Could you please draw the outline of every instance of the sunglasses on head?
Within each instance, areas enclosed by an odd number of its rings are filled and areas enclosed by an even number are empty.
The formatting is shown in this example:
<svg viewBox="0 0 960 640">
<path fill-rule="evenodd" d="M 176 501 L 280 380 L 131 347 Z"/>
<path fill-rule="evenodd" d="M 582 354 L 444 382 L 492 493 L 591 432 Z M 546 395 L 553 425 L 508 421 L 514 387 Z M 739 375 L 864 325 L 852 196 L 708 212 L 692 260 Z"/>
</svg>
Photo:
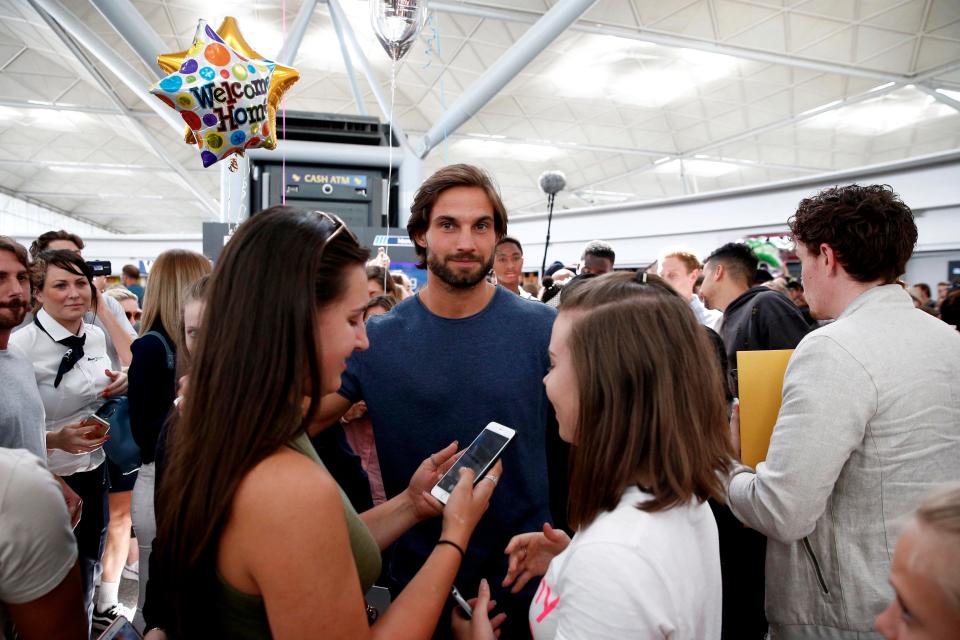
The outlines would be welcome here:
<svg viewBox="0 0 960 640">
<path fill-rule="evenodd" d="M 349 229 L 340 217 L 336 215 L 321 211 L 314 211 L 313 213 L 321 217 L 324 221 L 329 222 L 332 226 L 332 230 L 325 240 L 321 250 L 321 254 L 326 247 L 336 236 L 345 231 L 355 242 L 358 242 L 356 236 Z"/>
</svg>

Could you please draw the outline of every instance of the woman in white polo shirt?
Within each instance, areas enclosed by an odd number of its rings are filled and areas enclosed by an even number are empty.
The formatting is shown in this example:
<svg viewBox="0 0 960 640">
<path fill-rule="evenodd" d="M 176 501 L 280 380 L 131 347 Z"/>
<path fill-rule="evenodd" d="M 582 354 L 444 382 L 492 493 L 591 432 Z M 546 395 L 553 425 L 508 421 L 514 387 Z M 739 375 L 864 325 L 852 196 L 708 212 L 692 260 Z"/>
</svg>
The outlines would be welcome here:
<svg viewBox="0 0 960 640">
<path fill-rule="evenodd" d="M 106 439 L 100 426 L 85 422 L 110 396 L 122 394 L 126 387 L 126 374 L 110 370 L 110 363 L 102 330 L 82 320 L 96 298 L 90 269 L 79 255 L 71 251 L 57 250 L 40 253 L 33 266 L 37 300 L 40 305 L 31 324 L 11 336 L 9 344 L 32 363 L 45 412 L 46 439 L 49 469 L 63 479 L 83 500 L 82 517 L 75 530 L 78 546 L 83 589 L 89 619 L 92 614 L 92 598 L 106 531 L 108 484 L 102 446 Z"/>
</svg>

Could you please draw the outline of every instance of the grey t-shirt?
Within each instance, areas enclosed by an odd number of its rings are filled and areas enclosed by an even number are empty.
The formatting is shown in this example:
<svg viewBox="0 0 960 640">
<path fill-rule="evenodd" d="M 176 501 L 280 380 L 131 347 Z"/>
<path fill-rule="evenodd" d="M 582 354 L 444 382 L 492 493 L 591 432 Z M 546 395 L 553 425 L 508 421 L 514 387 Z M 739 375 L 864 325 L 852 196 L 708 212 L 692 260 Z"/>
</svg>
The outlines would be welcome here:
<svg viewBox="0 0 960 640">
<path fill-rule="evenodd" d="M 46 464 L 45 425 L 45 412 L 36 381 L 32 364 L 20 355 L 9 349 L 0 349 L 0 380 L 4 380 L 0 387 L 0 448 L 13 449 L 27 449 Z"/>
<path fill-rule="evenodd" d="M 77 547 L 61 488 L 42 462 L 27 451 L 0 448 L 0 640 L 14 637 L 9 634 L 9 621 L 3 603 L 21 604 L 33 601 L 49 593 L 61 583 L 77 561 Z"/>
</svg>

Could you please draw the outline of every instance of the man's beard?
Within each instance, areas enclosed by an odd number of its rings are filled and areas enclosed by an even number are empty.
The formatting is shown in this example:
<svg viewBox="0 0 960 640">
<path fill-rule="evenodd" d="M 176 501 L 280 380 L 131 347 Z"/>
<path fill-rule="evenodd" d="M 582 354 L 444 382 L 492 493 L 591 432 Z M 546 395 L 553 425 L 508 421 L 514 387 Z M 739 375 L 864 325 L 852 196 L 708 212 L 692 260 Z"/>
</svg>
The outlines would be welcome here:
<svg viewBox="0 0 960 640">
<path fill-rule="evenodd" d="M 443 260 L 428 250 L 427 263 L 429 270 L 442 281 L 452 287 L 460 289 L 468 289 L 474 287 L 483 280 L 493 267 L 494 259 L 493 255 L 483 264 L 481 255 L 475 254 L 452 254 Z M 466 273 L 459 272 L 449 267 L 447 263 L 455 260 L 474 260 L 482 263 L 476 270 Z"/>
<path fill-rule="evenodd" d="M 21 324 L 28 309 L 28 305 L 22 301 L 18 301 L 14 303 L 0 303 L 0 330 L 7 330 L 15 328 Z M 2 312 L 8 309 L 12 312 L 12 318 L 7 314 Z"/>
</svg>

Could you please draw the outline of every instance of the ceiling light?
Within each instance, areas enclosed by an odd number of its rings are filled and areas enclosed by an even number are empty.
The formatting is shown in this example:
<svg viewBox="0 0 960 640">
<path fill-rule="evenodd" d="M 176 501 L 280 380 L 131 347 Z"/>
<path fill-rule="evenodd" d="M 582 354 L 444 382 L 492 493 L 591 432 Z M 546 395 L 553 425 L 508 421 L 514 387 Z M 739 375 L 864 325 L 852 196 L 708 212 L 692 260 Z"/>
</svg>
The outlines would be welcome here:
<svg viewBox="0 0 960 640">
<path fill-rule="evenodd" d="M 667 163 L 661 164 L 654 169 L 655 173 L 668 174 L 680 174 L 682 165 L 683 172 L 688 175 L 700 177 L 716 177 L 737 171 L 737 166 L 729 163 L 706 160 L 694 159 L 692 160 L 673 160 Z"/>
<path fill-rule="evenodd" d="M 562 149 L 543 145 L 514 142 L 508 143 L 496 140 L 471 138 L 458 141 L 454 146 L 455 150 L 474 157 L 485 158 L 509 158 L 522 161 L 532 162 L 549 160 L 564 153 Z"/>
<path fill-rule="evenodd" d="M 944 89 L 937 89 L 936 92 L 941 94 L 951 99 L 960 101 L 960 91 L 955 91 Z"/>
<path fill-rule="evenodd" d="M 105 173 L 115 175 L 132 175 L 132 171 L 120 165 L 115 166 L 105 165 L 83 165 L 79 163 L 75 165 L 71 164 L 55 164 L 48 167 L 51 171 L 62 173 L 80 173 L 84 174 L 93 172 L 100 173 Z"/>
<path fill-rule="evenodd" d="M 913 126 L 918 123 L 957 114 L 951 107 L 937 102 L 928 100 L 929 96 L 907 87 L 890 94 L 815 115 L 798 124 L 802 128 L 834 130 L 840 133 L 860 135 L 872 135 L 881 134 Z"/>
</svg>

